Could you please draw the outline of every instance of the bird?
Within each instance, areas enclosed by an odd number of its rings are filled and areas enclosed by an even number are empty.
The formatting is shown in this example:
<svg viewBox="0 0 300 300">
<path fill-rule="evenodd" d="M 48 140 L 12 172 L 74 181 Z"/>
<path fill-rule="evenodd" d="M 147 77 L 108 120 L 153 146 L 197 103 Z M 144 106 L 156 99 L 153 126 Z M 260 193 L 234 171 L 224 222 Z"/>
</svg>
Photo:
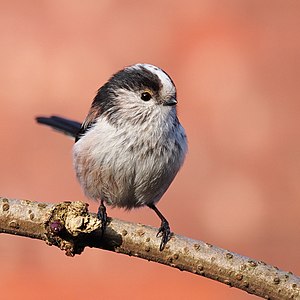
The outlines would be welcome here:
<svg viewBox="0 0 300 300">
<path fill-rule="evenodd" d="M 100 203 L 97 215 L 102 222 L 102 234 L 106 228 L 107 220 L 106 206 L 117 207 L 127 210 L 140 207 L 147 206 L 155 212 L 160 219 L 161 223 L 156 236 L 161 238 L 160 251 L 164 249 L 172 235 L 169 223 L 157 207 L 157 203 L 162 197 L 170 185 L 183 164 L 188 148 L 186 133 L 178 118 L 177 111 L 177 94 L 175 84 L 169 75 L 159 67 L 150 64 L 138 63 L 126 67 L 112 75 L 103 86 L 99 88 L 83 123 L 55 115 L 47 117 L 43 116 L 35 117 L 38 123 L 49 126 L 75 139 L 75 143 L 73 147 L 73 163 L 77 178 L 86 196 Z"/>
</svg>

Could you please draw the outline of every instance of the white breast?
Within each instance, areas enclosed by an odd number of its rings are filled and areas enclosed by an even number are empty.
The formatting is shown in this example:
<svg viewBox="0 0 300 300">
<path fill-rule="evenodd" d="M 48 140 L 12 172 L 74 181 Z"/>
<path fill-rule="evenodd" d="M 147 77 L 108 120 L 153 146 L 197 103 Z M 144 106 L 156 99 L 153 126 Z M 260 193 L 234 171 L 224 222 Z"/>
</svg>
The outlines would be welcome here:
<svg viewBox="0 0 300 300">
<path fill-rule="evenodd" d="M 183 162 L 187 148 L 186 139 L 184 130 L 180 125 L 175 128 L 171 128 L 170 124 L 164 124 L 165 117 L 158 112 L 156 120 L 151 122 L 151 128 L 146 126 L 133 126 L 129 125 L 117 128 L 113 126 L 104 118 L 100 117 L 94 127 L 89 130 L 74 146 L 73 150 L 74 164 L 77 176 L 86 195 L 91 198 L 97 200 L 102 199 L 108 204 L 129 209 L 135 207 L 157 202 L 164 193 L 175 177 Z"/>
</svg>

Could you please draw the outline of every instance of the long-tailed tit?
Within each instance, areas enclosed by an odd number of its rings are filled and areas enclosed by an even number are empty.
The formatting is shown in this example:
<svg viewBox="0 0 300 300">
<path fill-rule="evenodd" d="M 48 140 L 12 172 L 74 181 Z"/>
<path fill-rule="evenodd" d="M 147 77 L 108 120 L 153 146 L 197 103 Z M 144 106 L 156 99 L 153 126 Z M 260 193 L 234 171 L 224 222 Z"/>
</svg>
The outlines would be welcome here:
<svg viewBox="0 0 300 300">
<path fill-rule="evenodd" d="M 115 207 L 130 209 L 143 206 L 147 206 L 154 210 L 162 222 L 157 234 L 162 236 L 160 250 L 163 250 L 171 235 L 169 223 L 158 209 L 156 205 L 168 188 L 182 165 L 187 151 L 187 141 L 185 132 L 178 119 L 176 109 L 176 89 L 172 80 L 161 68 L 148 64 L 136 64 L 125 68 L 112 76 L 97 92 L 85 121 L 81 123 L 56 116 L 46 117 L 38 117 L 36 121 L 51 127 L 75 138 L 75 143 L 73 149 L 73 160 L 76 174 L 86 196 L 92 199 L 100 201 L 98 216 L 102 223 L 102 227 L 104 231 L 107 218 L 105 204 Z"/>
</svg>

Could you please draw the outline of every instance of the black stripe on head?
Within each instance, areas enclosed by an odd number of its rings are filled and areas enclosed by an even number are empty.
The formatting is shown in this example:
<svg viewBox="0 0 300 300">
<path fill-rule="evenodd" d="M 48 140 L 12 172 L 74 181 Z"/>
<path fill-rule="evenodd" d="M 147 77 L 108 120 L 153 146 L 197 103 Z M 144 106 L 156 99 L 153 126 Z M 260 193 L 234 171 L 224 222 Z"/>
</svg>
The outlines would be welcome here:
<svg viewBox="0 0 300 300">
<path fill-rule="evenodd" d="M 162 86 L 162 84 L 158 76 L 142 66 L 136 67 L 129 67 L 122 70 L 113 75 L 105 85 L 99 89 L 94 101 L 93 105 L 95 106 L 100 105 L 102 112 L 103 112 L 110 108 L 114 105 L 116 97 L 118 97 L 117 92 L 120 89 L 125 89 L 131 91 L 142 91 L 146 89 L 150 89 L 154 94 L 158 94 Z"/>
<path fill-rule="evenodd" d="M 126 68 L 123 70 L 117 73 L 111 78 L 110 82 L 112 86 L 117 89 L 119 88 L 126 89 L 132 91 L 141 91 L 145 89 L 149 89 L 158 94 L 162 86 L 162 84 L 158 76 L 146 68 L 141 65 L 139 66 L 135 66 Z"/>
</svg>

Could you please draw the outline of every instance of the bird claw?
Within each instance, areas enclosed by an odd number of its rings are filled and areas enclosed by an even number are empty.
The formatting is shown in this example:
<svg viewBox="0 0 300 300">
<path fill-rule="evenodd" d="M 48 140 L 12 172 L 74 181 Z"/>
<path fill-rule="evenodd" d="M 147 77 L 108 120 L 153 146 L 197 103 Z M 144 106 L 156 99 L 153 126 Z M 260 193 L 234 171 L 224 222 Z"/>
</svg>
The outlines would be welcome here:
<svg viewBox="0 0 300 300">
<path fill-rule="evenodd" d="M 97 218 L 98 216 L 98 218 L 101 222 L 101 230 L 102 232 L 101 236 L 103 236 L 105 230 L 107 225 L 107 217 L 106 208 L 103 203 L 101 203 L 98 209 Z"/>
<path fill-rule="evenodd" d="M 171 234 L 170 227 L 167 221 L 162 221 L 161 225 L 156 236 L 159 237 L 161 237 L 160 251 L 163 251 L 167 243 L 170 239 L 171 238 Z"/>
</svg>

